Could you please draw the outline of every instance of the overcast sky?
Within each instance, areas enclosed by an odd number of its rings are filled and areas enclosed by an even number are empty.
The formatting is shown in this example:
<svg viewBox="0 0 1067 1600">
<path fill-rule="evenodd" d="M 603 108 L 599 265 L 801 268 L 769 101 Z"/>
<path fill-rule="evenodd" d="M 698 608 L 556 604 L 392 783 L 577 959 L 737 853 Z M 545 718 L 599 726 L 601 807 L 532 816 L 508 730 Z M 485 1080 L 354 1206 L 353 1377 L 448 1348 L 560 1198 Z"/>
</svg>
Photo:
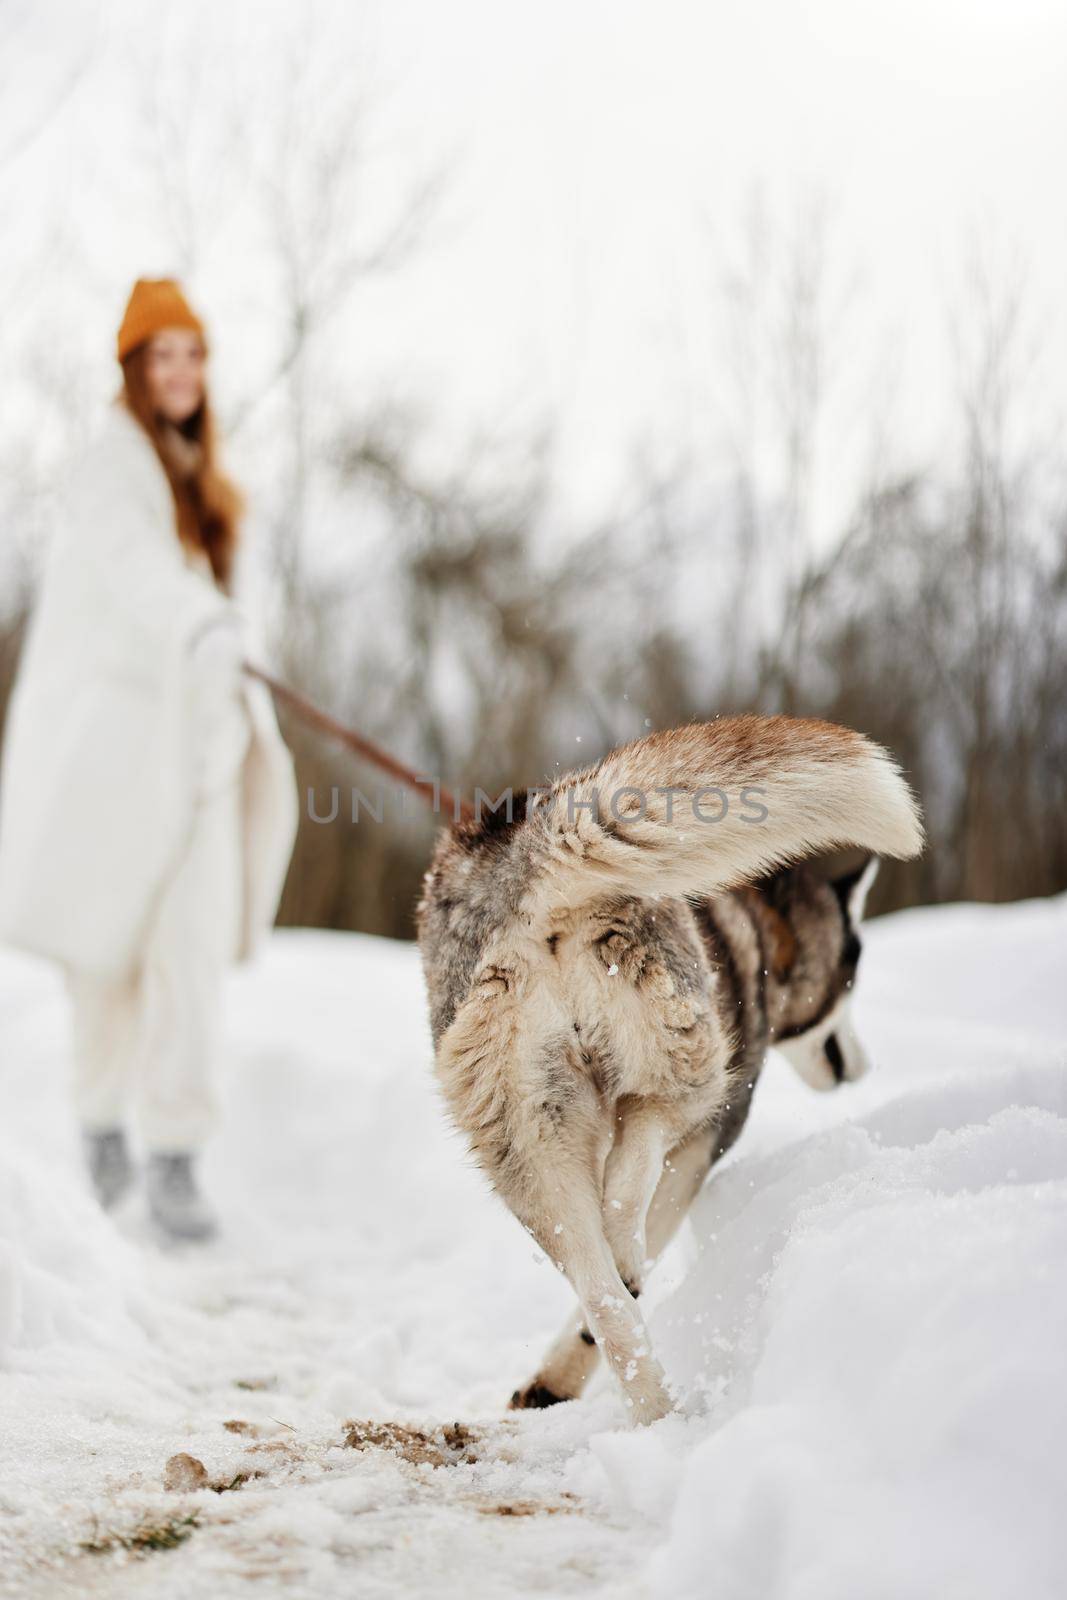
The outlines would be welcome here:
<svg viewBox="0 0 1067 1600">
<path fill-rule="evenodd" d="M 878 372 L 895 383 L 894 441 L 903 456 L 937 450 L 951 372 L 945 317 L 958 302 L 968 237 L 982 237 L 998 260 L 1026 263 L 1029 311 L 1042 334 L 1037 385 L 1047 398 L 1063 400 L 1067 345 L 1062 299 L 1067 267 L 1064 168 L 1067 151 L 1067 6 L 1054 0 L 818 0 L 753 0 L 748 4 L 479 0 L 350 0 L 346 6 L 186 5 L 177 13 L 118 0 L 100 9 L 103 67 L 82 90 L 73 116 L 83 139 L 102 141 L 90 203 L 106 216 L 122 205 L 121 101 L 129 33 L 226 13 L 263 50 L 316 8 L 335 43 L 337 81 L 384 80 L 383 124 L 417 163 L 456 152 L 444 240 L 397 283 L 370 296 L 352 356 L 369 377 L 394 372 L 441 403 L 454 424 L 547 411 L 560 421 L 559 478 L 576 509 L 595 510 L 624 473 L 633 441 L 654 429 L 662 449 L 703 447 L 702 433 L 722 400 L 715 288 L 746 197 L 760 184 L 772 214 L 787 224 L 805 195 L 823 195 L 834 213 L 834 273 L 852 290 L 843 327 L 857 383 Z M 90 8 L 43 2 L 8 84 L 35 102 Z M 141 271 L 166 270 L 116 233 L 111 255 L 117 287 Z M 43 140 L 33 160 L 56 163 L 56 147 Z M 9 0 L 8 18 L 27 9 Z"/>
</svg>

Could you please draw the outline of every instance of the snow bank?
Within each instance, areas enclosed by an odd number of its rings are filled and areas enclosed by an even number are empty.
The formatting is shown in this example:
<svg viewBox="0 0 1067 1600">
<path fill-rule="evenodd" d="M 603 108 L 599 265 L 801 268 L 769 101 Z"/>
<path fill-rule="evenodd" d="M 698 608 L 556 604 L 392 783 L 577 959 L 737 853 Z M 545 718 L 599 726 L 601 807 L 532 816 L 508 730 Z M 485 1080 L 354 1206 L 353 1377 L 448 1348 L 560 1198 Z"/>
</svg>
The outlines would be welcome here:
<svg viewBox="0 0 1067 1600">
<path fill-rule="evenodd" d="M 0 1397 L 4 1394 L 2 1374 L 24 1361 L 30 1368 L 38 1357 L 63 1359 L 83 1373 L 96 1362 L 113 1365 L 117 1356 L 140 1360 L 150 1356 L 150 1343 L 137 1316 L 144 1257 L 100 1212 L 88 1192 L 76 1150 L 76 1132 L 65 1104 L 69 1057 L 69 1025 L 62 988 L 49 964 L 0 948 Z"/>
<path fill-rule="evenodd" d="M 0 1132 L 0 1371 L 10 1364 L 15 1354 L 65 1342 L 81 1355 L 92 1350 L 146 1352 L 145 1336 L 130 1312 L 129 1295 L 137 1277 L 137 1256 L 95 1206 L 73 1166 L 58 1167 L 35 1152 L 18 1148 L 9 1131 Z"/>
<path fill-rule="evenodd" d="M 894 1104 L 862 1124 L 827 1132 L 759 1164 L 738 1163 L 702 1200 L 695 1227 L 705 1241 L 698 1262 L 658 1322 L 673 1374 L 684 1386 L 727 1387 L 713 1402 L 713 1428 L 687 1461 L 666 1542 L 650 1565 L 653 1593 L 665 1596 L 750 1596 L 894 1597 L 1053 1595 L 1059 1570 L 1067 1404 L 1063 1373 L 1067 1309 L 1061 1274 L 1067 1255 L 1067 1096 L 1062 1069 L 1042 1074 L 997 1074 L 984 1087 L 1003 1107 L 973 1121 L 966 1086 L 930 1091 L 918 1105 Z M 906 1123 L 914 1143 L 894 1143 Z"/>
</svg>

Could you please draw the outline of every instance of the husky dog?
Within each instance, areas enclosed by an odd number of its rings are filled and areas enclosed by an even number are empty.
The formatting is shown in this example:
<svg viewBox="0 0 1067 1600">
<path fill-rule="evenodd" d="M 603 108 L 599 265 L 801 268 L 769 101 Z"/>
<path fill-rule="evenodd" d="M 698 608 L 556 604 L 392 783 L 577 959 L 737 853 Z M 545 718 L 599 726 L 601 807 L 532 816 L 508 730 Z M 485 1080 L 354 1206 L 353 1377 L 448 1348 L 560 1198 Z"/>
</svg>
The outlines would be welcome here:
<svg viewBox="0 0 1067 1600">
<path fill-rule="evenodd" d="M 509 806 L 443 832 L 424 880 L 417 918 L 439 1082 L 452 1117 L 504 1201 L 571 1283 L 581 1305 L 513 1406 L 542 1406 L 577 1396 L 602 1352 L 636 1421 L 659 1419 L 672 1405 L 636 1301 L 648 1269 L 669 1240 L 714 1161 L 738 1138 L 768 1044 L 780 1045 L 807 1081 L 820 1089 L 860 1075 L 866 1064 L 847 1012 L 860 949 L 856 926 L 876 863 L 832 885 L 799 860 L 845 846 L 904 859 L 918 854 L 924 842 L 917 804 L 888 752 L 853 730 L 814 720 L 744 715 L 652 734 L 543 790 L 513 795 Z"/>
</svg>

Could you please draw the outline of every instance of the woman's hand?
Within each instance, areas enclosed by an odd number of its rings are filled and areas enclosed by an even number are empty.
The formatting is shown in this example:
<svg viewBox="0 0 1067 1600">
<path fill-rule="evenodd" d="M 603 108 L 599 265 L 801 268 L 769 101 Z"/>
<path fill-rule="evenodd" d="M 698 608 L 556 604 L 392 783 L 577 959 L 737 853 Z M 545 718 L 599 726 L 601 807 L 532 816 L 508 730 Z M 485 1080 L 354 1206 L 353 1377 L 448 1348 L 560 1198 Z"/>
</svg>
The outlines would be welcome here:
<svg viewBox="0 0 1067 1600">
<path fill-rule="evenodd" d="M 194 638 L 189 655 L 190 723 L 195 790 L 199 799 L 215 793 L 233 782 L 245 758 L 252 732 L 242 667 L 245 654 L 244 619 L 235 606 L 231 615 L 210 623 Z"/>
</svg>

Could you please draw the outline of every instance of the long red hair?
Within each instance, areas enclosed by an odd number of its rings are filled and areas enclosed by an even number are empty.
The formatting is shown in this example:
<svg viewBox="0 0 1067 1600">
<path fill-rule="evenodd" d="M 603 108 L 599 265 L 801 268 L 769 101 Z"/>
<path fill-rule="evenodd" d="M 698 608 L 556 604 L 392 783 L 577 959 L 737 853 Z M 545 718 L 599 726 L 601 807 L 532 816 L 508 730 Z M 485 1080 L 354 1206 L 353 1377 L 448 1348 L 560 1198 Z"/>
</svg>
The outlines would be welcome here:
<svg viewBox="0 0 1067 1600">
<path fill-rule="evenodd" d="M 241 490 L 223 473 L 218 462 L 217 440 L 214 417 L 206 387 L 201 403 L 195 412 L 180 425 L 167 424 L 153 406 L 147 372 L 147 342 L 133 349 L 123 360 L 123 401 L 151 439 L 170 483 L 175 502 L 177 535 L 183 544 L 207 554 L 217 586 L 227 593 L 231 592 L 241 517 L 246 506 Z M 190 474 L 181 473 L 167 449 L 165 428 L 173 426 L 190 443 L 199 447 L 200 461 Z"/>
</svg>

